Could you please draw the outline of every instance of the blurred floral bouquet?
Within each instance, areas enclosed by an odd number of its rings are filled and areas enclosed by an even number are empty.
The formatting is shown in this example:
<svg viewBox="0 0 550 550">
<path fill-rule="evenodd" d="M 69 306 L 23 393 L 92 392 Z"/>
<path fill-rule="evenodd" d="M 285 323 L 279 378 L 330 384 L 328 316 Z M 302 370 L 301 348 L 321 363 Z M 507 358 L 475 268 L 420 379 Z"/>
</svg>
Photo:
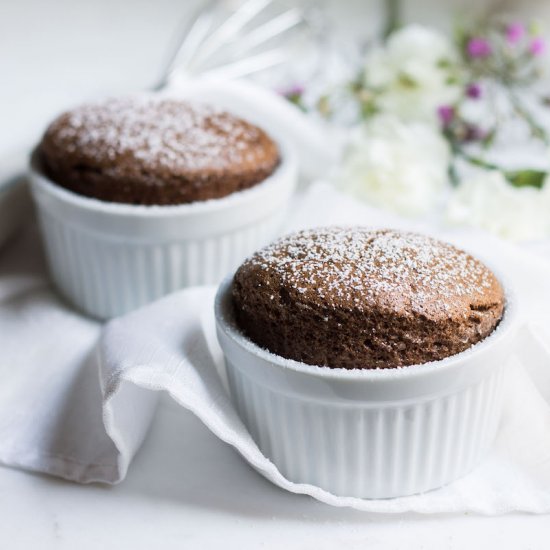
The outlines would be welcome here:
<svg viewBox="0 0 550 550">
<path fill-rule="evenodd" d="M 373 204 L 407 215 L 424 215 L 438 210 L 448 222 L 478 226 L 515 241 L 550 237 L 550 139 L 545 128 L 545 118 L 549 119 L 548 99 L 536 90 L 541 82 L 541 64 L 545 43 L 536 25 L 527 26 L 517 21 L 490 21 L 466 30 L 457 30 L 454 41 L 431 29 L 415 25 L 402 28 L 389 34 L 382 44 L 370 49 L 356 79 L 325 94 L 316 101 L 316 109 L 334 121 L 343 112 L 351 113 L 355 127 L 337 179 L 342 187 Z M 303 92 L 295 87 L 289 99 L 300 105 Z"/>
</svg>

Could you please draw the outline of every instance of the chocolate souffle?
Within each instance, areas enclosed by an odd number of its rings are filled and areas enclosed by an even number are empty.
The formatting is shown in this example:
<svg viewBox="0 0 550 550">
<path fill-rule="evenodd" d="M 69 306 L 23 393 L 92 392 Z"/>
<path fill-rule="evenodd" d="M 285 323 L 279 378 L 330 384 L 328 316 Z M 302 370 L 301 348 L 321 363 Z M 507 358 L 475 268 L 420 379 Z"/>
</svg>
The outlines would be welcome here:
<svg viewBox="0 0 550 550">
<path fill-rule="evenodd" d="M 148 96 L 140 96 L 131 98 L 113 99 L 93 104 L 87 104 L 62 114 L 49 126 L 38 148 L 38 157 L 47 176 L 57 184 L 79 194 L 110 202 L 147 205 L 171 205 L 220 198 L 256 185 L 269 176 L 279 165 L 279 152 L 276 144 L 263 130 L 229 113 L 206 106 L 173 99 L 161 99 Z"/>
<path fill-rule="evenodd" d="M 243 263 L 234 276 L 232 292 L 236 321 L 241 330 L 257 345 L 283 357 L 314 365 L 348 369 L 392 368 L 435 361 L 462 352 L 491 334 L 503 316 L 505 301 L 503 290 L 495 275 L 480 261 L 454 246 L 423 235 L 392 230 L 370 230 L 358 228 L 326 228 L 299 232 L 284 238 L 259 251 Z"/>
</svg>

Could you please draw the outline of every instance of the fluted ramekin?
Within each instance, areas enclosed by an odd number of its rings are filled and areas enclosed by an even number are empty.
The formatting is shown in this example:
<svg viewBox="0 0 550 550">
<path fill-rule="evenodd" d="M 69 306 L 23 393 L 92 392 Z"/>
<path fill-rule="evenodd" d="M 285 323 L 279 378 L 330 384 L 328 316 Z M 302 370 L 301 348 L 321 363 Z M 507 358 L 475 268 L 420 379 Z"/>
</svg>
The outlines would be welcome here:
<svg viewBox="0 0 550 550">
<path fill-rule="evenodd" d="M 282 161 L 275 172 L 258 185 L 224 198 L 172 206 L 147 206 L 110 203 L 78 195 L 51 182 L 44 174 L 35 155 L 32 159 L 30 175 L 32 192 L 37 208 L 50 271 L 54 282 L 61 294 L 80 310 L 94 317 L 105 319 L 120 315 L 184 287 L 217 283 L 248 255 L 272 239 L 276 234 L 297 180 L 297 165 L 293 152 L 279 143 Z"/>
<path fill-rule="evenodd" d="M 501 413 L 503 378 L 514 348 L 518 319 L 513 299 L 508 298 L 504 318 L 492 334 L 469 350 L 437 362 L 394 369 L 370 370 L 347 370 L 313 366 L 285 359 L 255 345 L 240 332 L 234 323 L 230 293 L 232 278 L 227 278 L 219 288 L 215 305 L 218 340 L 224 353 L 230 392 L 239 414 L 261 450 L 290 481 L 318 486 L 335 495 L 368 498 L 387 498 L 424 492 L 444 485 L 466 474 L 483 458 L 494 440 Z"/>
</svg>

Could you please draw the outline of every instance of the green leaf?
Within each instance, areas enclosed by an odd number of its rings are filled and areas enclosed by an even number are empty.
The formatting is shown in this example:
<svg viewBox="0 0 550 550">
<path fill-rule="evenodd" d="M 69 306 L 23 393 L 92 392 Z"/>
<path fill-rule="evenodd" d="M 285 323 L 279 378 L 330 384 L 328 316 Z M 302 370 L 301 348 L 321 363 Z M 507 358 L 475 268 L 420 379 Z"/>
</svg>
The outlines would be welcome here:
<svg viewBox="0 0 550 550">
<path fill-rule="evenodd" d="M 371 117 L 377 113 L 378 111 L 376 105 L 373 101 L 368 101 L 370 102 L 365 102 L 360 104 L 360 107 L 361 115 L 363 119 L 367 119 Z"/>
<path fill-rule="evenodd" d="M 407 74 L 403 72 L 399 72 L 398 75 L 398 81 L 400 85 L 404 88 L 412 89 L 417 87 L 417 83 L 412 77 Z"/>
<path fill-rule="evenodd" d="M 507 172 L 503 172 L 506 178 L 513 186 L 518 188 L 527 187 L 533 187 L 539 189 L 543 187 L 548 173 L 540 170 L 526 169 L 528 170 L 523 170 Z"/>
</svg>

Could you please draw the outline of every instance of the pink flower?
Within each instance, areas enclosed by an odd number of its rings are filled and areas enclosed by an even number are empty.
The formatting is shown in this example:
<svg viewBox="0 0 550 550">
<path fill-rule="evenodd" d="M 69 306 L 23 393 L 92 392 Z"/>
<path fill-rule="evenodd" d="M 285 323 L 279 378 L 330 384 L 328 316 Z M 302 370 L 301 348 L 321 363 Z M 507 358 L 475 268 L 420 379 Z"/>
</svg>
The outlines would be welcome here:
<svg viewBox="0 0 550 550">
<path fill-rule="evenodd" d="M 485 38 L 479 37 L 473 37 L 468 41 L 466 49 L 469 56 L 473 58 L 483 58 L 487 57 L 492 54 L 492 49 L 490 43 Z"/>
<path fill-rule="evenodd" d="M 279 90 L 279 94 L 286 98 L 297 98 L 303 95 L 305 89 L 302 85 L 298 84 L 293 84 L 287 88 Z"/>
<path fill-rule="evenodd" d="M 476 99 L 480 98 L 482 94 L 481 86 L 477 83 L 471 83 L 467 86 L 466 90 L 466 94 L 469 98 Z"/>
<path fill-rule="evenodd" d="M 453 107 L 448 105 L 443 105 L 438 108 L 437 113 L 441 123 L 445 127 L 449 126 L 453 120 L 455 115 L 455 111 Z"/>
<path fill-rule="evenodd" d="M 523 24 L 519 22 L 513 22 L 508 25 L 506 29 L 506 38 L 509 44 L 514 45 L 521 41 L 525 35 L 525 28 Z"/>
<path fill-rule="evenodd" d="M 544 39 L 540 37 L 536 37 L 531 40 L 531 41 L 529 45 L 529 51 L 533 56 L 537 56 L 541 55 L 544 51 L 546 47 L 546 45 Z"/>
</svg>

